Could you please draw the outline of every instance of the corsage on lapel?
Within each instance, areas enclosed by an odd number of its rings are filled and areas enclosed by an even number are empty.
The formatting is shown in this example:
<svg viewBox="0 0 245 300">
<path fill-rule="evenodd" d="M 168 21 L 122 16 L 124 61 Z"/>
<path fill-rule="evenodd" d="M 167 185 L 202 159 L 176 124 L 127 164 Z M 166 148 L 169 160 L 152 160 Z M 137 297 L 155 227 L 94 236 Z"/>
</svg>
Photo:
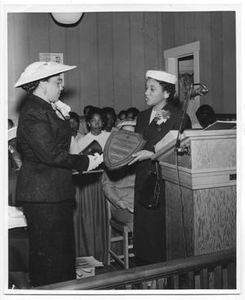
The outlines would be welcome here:
<svg viewBox="0 0 245 300">
<path fill-rule="evenodd" d="M 166 122 L 170 117 L 171 114 L 170 111 L 166 110 L 168 111 L 163 110 L 159 110 L 156 114 L 154 118 L 154 120 L 158 126 L 157 125 L 157 130 L 160 131 L 161 131 L 161 127 L 159 126 L 163 123 L 167 123 Z"/>
<path fill-rule="evenodd" d="M 155 116 L 154 120 L 157 124 L 158 125 L 163 124 L 161 123 L 166 123 L 166 122 L 170 117 L 171 114 L 170 111 L 161 110 L 157 112 Z"/>
<path fill-rule="evenodd" d="M 63 102 L 59 100 L 57 102 L 51 103 L 52 108 L 54 109 L 57 115 L 57 116 L 63 120 L 68 120 L 70 117 L 69 113 L 71 110 L 70 106 L 69 106 Z"/>
</svg>

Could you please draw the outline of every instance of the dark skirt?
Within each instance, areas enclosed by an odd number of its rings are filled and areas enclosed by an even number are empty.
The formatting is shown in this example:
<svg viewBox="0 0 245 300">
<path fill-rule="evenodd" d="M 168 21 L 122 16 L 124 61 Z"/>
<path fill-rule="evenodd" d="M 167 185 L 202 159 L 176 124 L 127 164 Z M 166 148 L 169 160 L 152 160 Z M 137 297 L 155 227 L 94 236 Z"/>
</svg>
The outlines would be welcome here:
<svg viewBox="0 0 245 300">
<path fill-rule="evenodd" d="M 75 251 L 74 228 L 73 221 L 74 201 L 63 201 L 65 202 L 53 203 L 23 203 L 23 209 L 27 220 L 29 240 L 29 269 L 31 284 L 33 286 L 40 286 L 65 281 L 75 279 L 76 275 L 75 270 Z"/>
<path fill-rule="evenodd" d="M 155 263 L 156 262 L 161 262 L 166 260 L 166 233 L 165 200 L 164 182 L 161 180 L 161 191 L 159 199 L 159 204 L 157 208 L 153 210 L 144 207 L 140 204 L 140 200 L 142 196 L 142 188 L 146 183 L 151 169 L 152 171 L 152 166 L 150 162 L 146 161 L 139 164 L 136 173 L 135 195 L 134 218 L 134 251 L 136 258 L 143 261 Z"/>
<path fill-rule="evenodd" d="M 27 227 L 19 227 L 17 228 L 13 228 L 8 230 L 9 240 L 9 271 L 14 272 L 28 272 L 29 266 L 28 267 L 29 261 L 29 247 L 28 232 Z"/>
<path fill-rule="evenodd" d="M 76 209 L 74 217 L 76 248 L 76 254 L 78 257 L 83 256 L 94 256 L 98 260 L 105 264 L 107 263 L 108 239 L 108 212 L 107 201 L 103 193 L 101 179 L 101 173 L 96 173 L 94 174 L 87 174 L 74 176 L 74 178 L 76 189 Z"/>
</svg>

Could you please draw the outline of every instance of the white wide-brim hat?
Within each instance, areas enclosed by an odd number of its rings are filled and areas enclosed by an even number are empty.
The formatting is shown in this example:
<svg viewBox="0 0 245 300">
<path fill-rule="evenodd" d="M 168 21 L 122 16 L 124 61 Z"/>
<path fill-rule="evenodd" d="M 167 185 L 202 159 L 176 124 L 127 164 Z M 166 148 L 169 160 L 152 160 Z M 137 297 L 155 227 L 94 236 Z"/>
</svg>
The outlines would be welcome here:
<svg viewBox="0 0 245 300">
<path fill-rule="evenodd" d="M 146 79 L 149 78 L 149 77 L 157 80 L 166 82 L 172 84 L 176 84 L 177 81 L 177 77 L 173 74 L 164 71 L 156 70 L 148 70 L 146 73 Z"/>
<path fill-rule="evenodd" d="M 124 126 L 136 126 L 136 121 L 131 121 L 133 120 L 130 121 L 124 120 L 120 122 L 119 122 L 116 127 L 119 129 L 120 129 Z"/>
<path fill-rule="evenodd" d="M 15 87 L 19 87 L 25 84 L 39 80 L 49 77 L 53 76 L 66 72 L 75 68 L 77 67 L 75 66 L 70 66 L 54 62 L 48 61 L 50 62 L 42 62 L 38 61 L 33 63 L 26 67 L 26 68 L 14 86 Z"/>
</svg>

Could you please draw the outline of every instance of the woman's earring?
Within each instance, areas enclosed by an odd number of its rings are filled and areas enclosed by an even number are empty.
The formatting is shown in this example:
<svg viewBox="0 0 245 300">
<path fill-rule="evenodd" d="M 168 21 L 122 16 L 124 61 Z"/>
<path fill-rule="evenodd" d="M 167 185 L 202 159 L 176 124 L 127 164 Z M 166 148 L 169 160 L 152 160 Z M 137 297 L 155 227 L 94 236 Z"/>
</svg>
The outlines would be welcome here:
<svg viewBox="0 0 245 300">
<path fill-rule="evenodd" d="M 170 94 L 169 92 L 165 90 L 165 99 L 168 99 Z"/>
</svg>

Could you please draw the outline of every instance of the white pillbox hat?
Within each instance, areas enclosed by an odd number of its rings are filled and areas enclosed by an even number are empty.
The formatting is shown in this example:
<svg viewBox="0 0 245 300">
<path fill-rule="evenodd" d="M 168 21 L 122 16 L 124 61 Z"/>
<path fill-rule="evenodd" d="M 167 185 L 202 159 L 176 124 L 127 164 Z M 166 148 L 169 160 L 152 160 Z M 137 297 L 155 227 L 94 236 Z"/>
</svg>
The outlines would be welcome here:
<svg viewBox="0 0 245 300">
<path fill-rule="evenodd" d="M 165 82 L 172 84 L 176 84 L 177 80 L 177 77 L 174 75 L 170 73 L 164 71 L 156 70 L 148 70 L 146 73 L 146 78 L 150 78 Z"/>
</svg>

